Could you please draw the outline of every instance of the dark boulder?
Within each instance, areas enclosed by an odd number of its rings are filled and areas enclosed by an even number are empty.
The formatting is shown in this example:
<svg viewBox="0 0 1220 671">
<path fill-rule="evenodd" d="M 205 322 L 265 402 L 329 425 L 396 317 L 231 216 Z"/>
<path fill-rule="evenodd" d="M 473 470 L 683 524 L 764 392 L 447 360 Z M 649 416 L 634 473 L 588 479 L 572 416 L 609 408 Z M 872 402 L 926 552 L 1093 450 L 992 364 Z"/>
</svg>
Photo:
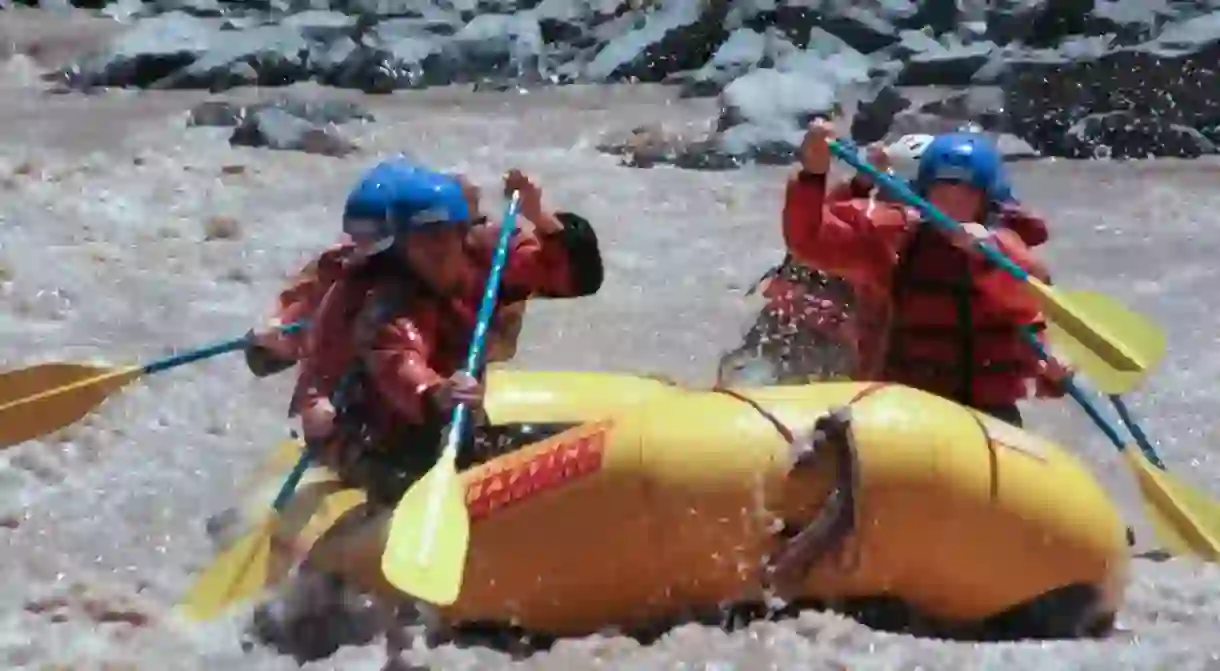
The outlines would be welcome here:
<svg viewBox="0 0 1220 671">
<path fill-rule="evenodd" d="M 1027 53 L 1023 59 L 1010 62 L 1005 80 L 1005 107 L 1009 131 L 1027 140 L 1045 154 L 1060 156 L 1080 155 L 1081 137 L 1112 136 L 1118 128 L 1130 126 L 1146 137 L 1180 137 L 1181 128 L 1200 130 L 1220 126 L 1220 32 L 1220 12 L 1213 12 L 1169 27 L 1155 39 L 1135 46 L 1111 48 L 1099 56 L 1069 57 L 1051 50 Z M 1118 112 L 1126 113 L 1116 117 L 1100 117 L 1082 126 L 1076 125 L 1088 117 Z"/>
<path fill-rule="evenodd" d="M 357 150 L 356 146 L 341 135 L 333 125 L 319 125 L 293 115 L 284 110 L 274 107 L 268 107 L 252 112 L 240 121 L 230 138 L 230 145 L 280 150 L 295 151 L 335 157 L 343 157 Z"/>
</svg>

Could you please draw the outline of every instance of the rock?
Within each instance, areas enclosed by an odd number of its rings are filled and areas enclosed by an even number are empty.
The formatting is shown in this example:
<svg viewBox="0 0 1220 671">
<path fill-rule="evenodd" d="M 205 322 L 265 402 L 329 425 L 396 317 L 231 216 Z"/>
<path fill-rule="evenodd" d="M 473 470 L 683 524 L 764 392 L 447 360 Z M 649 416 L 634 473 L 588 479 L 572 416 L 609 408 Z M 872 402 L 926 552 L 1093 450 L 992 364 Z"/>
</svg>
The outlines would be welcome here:
<svg viewBox="0 0 1220 671">
<path fill-rule="evenodd" d="M 1217 146 L 1201 132 L 1193 128 L 1128 111 L 1121 111 L 1089 115 L 1078 121 L 1066 133 L 1066 155 L 1072 158 L 1104 158 L 1119 159 L 1165 157 L 1193 158 L 1216 153 Z"/>
<path fill-rule="evenodd" d="M 417 18 L 424 17 L 432 18 L 446 15 L 455 20 L 459 17 L 461 9 L 457 7 L 450 9 L 443 9 L 443 4 L 459 5 L 463 3 L 436 3 L 431 0 L 330 0 L 330 8 L 349 15 L 361 15 L 382 18 L 409 17 Z"/>
<path fill-rule="evenodd" d="M 965 131 L 977 131 L 983 129 L 979 125 L 967 120 L 949 118 L 917 110 L 905 110 L 895 116 L 885 136 L 892 138 L 907 135 L 934 135 L 946 133 Z"/>
<path fill-rule="evenodd" d="M 823 5 L 820 27 L 827 33 L 835 35 L 852 48 L 863 53 L 871 53 L 885 48 L 895 43 L 898 39 L 898 30 L 892 21 L 885 14 L 900 15 L 912 5 L 904 3 L 895 6 L 899 11 L 884 12 L 883 10 L 866 8 L 858 3 L 848 1 Z M 947 0 L 952 4 L 955 0 Z"/>
<path fill-rule="evenodd" d="M 861 84 L 868 82 L 872 62 L 842 39 L 820 28 L 814 27 L 810 32 L 805 48 L 790 51 L 777 59 L 776 69 L 782 72 L 797 72 L 809 78 L 820 78 L 836 85 Z"/>
<path fill-rule="evenodd" d="M 147 0 L 146 8 L 150 13 L 159 14 L 176 11 L 180 11 L 187 14 L 202 17 L 220 17 L 226 12 L 219 0 Z"/>
<path fill-rule="evenodd" d="M 624 139 L 604 139 L 596 148 L 602 152 L 623 157 L 623 164 L 631 167 L 648 168 L 661 164 L 681 164 L 686 156 L 692 154 L 691 148 L 699 142 L 670 131 L 659 125 L 649 125 L 635 128 Z"/>
<path fill-rule="evenodd" d="M 763 33 L 747 28 L 740 28 L 730 33 L 728 38 L 716 51 L 708 62 L 701 68 L 693 72 L 682 83 L 682 97 L 700 97 L 717 95 L 730 81 L 765 64 L 768 59 L 768 42 L 771 37 Z M 784 39 L 775 34 L 774 39 Z"/>
<path fill-rule="evenodd" d="M 1023 160 L 1041 158 L 1042 154 L 1023 139 L 1007 133 L 993 133 L 992 136 L 1002 157 L 1007 161 Z"/>
<path fill-rule="evenodd" d="M 908 86 L 969 86 L 976 72 L 984 66 L 998 46 L 990 41 L 983 41 L 967 45 L 962 43 L 953 35 L 944 35 L 941 42 L 932 40 L 924 44 L 925 49 L 908 57 L 898 75 L 898 84 Z"/>
<path fill-rule="evenodd" d="M 357 89 L 370 93 L 389 93 L 395 90 L 416 88 L 453 83 L 454 73 L 444 53 L 442 40 L 431 36 L 402 34 L 402 26 L 385 26 L 378 24 L 358 43 L 354 41 L 336 46 L 328 58 L 333 64 L 319 74 L 323 82 L 341 88 Z"/>
<path fill-rule="evenodd" d="M 925 0 L 919 4 L 919 8 L 912 23 L 925 27 L 934 35 L 940 35 L 954 32 L 959 23 L 962 11 L 957 0 Z"/>
<path fill-rule="evenodd" d="M 887 47 L 897 42 L 898 28 L 913 19 L 917 13 L 916 3 L 909 0 L 885 0 L 861 2 L 846 0 L 834 0 L 827 2 L 812 2 L 808 0 L 734 0 L 726 20 L 733 27 L 743 26 L 762 31 L 769 27 L 775 27 L 800 48 L 808 46 L 805 41 L 813 28 L 820 27 L 839 37 L 856 50 L 868 54 Z"/>
<path fill-rule="evenodd" d="M 373 115 L 360 105 L 353 102 L 337 100 L 304 100 L 292 97 L 284 97 L 273 101 L 246 105 L 227 101 L 215 100 L 203 102 L 192 108 L 188 115 L 188 126 L 232 127 L 237 125 L 250 114 L 265 109 L 274 108 L 317 125 L 340 124 L 358 120 L 363 121 L 374 121 Z"/>
<path fill-rule="evenodd" d="M 239 86 L 282 86 L 306 80 L 312 76 L 308 64 L 308 57 L 312 44 L 304 37 L 302 27 L 290 25 L 270 25 L 244 30 L 219 32 L 213 37 L 211 46 L 191 63 L 177 71 L 153 83 L 151 88 L 178 89 L 206 89 L 217 91 Z"/>
<path fill-rule="evenodd" d="M 539 24 L 534 16 L 524 13 L 515 15 L 487 14 L 476 17 L 460 30 L 445 46 L 446 58 L 452 61 L 454 71 L 461 74 L 463 79 L 476 80 L 486 77 L 505 77 L 520 81 L 538 82 L 542 77 L 542 60 L 544 45 Z"/>
<path fill-rule="evenodd" d="M 854 142 L 862 145 L 879 141 L 886 135 L 893 123 L 896 115 L 910 107 L 912 103 L 898 89 L 888 82 L 882 81 L 870 91 L 866 92 L 858 101 L 856 112 L 852 117 L 850 135 Z"/>
<path fill-rule="evenodd" d="M 718 147 L 725 153 L 743 159 L 769 163 L 790 161 L 808 123 L 818 116 L 832 116 L 838 112 L 838 92 L 834 83 L 816 73 L 760 69 L 738 79 L 725 88 L 720 97 L 721 110 L 716 129 Z"/>
<path fill-rule="evenodd" d="M 926 103 L 919 108 L 919 112 L 937 116 L 954 122 L 972 124 L 987 130 L 997 131 L 1002 129 L 1005 121 L 1004 92 L 1000 87 L 973 87 L 968 90 L 952 94 L 944 98 Z"/>
<path fill-rule="evenodd" d="M 345 156 L 357 150 L 355 145 L 340 135 L 333 125 L 323 127 L 292 115 L 285 111 L 272 107 L 256 111 L 246 116 L 235 129 L 230 139 L 230 145 L 298 151 L 335 157 Z"/>
<path fill-rule="evenodd" d="M 1054 51 L 1031 52 L 1009 64 L 1005 82 L 1005 106 L 1009 131 L 1023 138 L 1047 156 L 1080 156 L 1082 140 L 1078 138 L 1113 135 L 1115 125 L 1130 126 L 1142 136 L 1165 138 L 1170 151 L 1181 151 L 1198 140 L 1181 138 L 1182 128 L 1205 132 L 1220 124 L 1220 90 L 1215 86 L 1220 60 L 1220 12 L 1214 12 L 1167 27 L 1156 39 L 1135 46 L 1110 48 L 1099 56 L 1070 57 Z M 1078 126 L 1083 119 L 1114 112 L 1129 112 L 1142 118 L 1137 122 L 1131 115 L 1100 118 Z M 1142 152 L 1147 144 L 1155 152 L 1155 142 L 1141 140 L 1134 145 Z M 1082 146 L 1109 145 L 1109 141 L 1088 139 Z"/>
<path fill-rule="evenodd" d="M 590 27 L 599 25 L 612 18 L 623 4 L 622 0 L 544 0 L 528 11 L 538 22 L 544 41 L 549 44 L 559 42 L 576 42 L 586 35 Z M 581 46 L 592 46 L 590 43 Z"/>
<path fill-rule="evenodd" d="M 1032 47 L 1052 47 L 1068 36 L 1085 34 L 1096 0 L 991 0 L 986 13 L 987 38 L 1001 45 L 1019 41 Z"/>
<path fill-rule="evenodd" d="M 215 23 L 179 12 L 170 13 L 138 22 L 133 29 L 121 35 L 99 54 L 93 55 L 53 73 L 49 77 L 75 89 L 86 89 L 100 86 L 137 87 L 147 86 L 170 75 L 193 62 L 210 48 L 220 34 Z"/>
<path fill-rule="evenodd" d="M 236 127 L 245 116 L 247 111 L 246 106 L 236 103 L 225 101 L 205 101 L 194 106 L 188 113 L 187 123 L 188 127 Z"/>
<path fill-rule="evenodd" d="M 1096 35 L 1113 34 L 1123 43 L 1130 44 L 1142 42 L 1154 38 L 1157 30 L 1161 25 L 1189 16 L 1182 16 L 1169 0 L 1100 0 L 1094 7 L 1087 20 L 1087 33 Z"/>
<path fill-rule="evenodd" d="M 719 11 L 704 11 L 705 0 L 668 0 L 655 11 L 646 15 L 643 26 L 629 31 L 611 40 L 604 45 L 585 69 L 584 75 L 588 80 L 598 82 L 631 80 L 660 81 L 668 75 L 701 67 L 728 36 L 721 23 L 722 17 Z"/>
<path fill-rule="evenodd" d="M 116 0 L 118 1 L 108 3 L 101 11 L 101 15 L 110 17 L 119 22 L 128 22 L 146 13 L 146 8 L 142 0 Z"/>
</svg>

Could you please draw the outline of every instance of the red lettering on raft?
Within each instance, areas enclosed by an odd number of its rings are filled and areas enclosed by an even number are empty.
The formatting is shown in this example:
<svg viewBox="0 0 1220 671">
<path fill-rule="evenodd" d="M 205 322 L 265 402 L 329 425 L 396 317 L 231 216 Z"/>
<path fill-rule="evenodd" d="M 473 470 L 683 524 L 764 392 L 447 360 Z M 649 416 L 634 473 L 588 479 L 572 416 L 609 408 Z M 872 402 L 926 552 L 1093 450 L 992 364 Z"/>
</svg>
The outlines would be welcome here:
<svg viewBox="0 0 1220 671">
<path fill-rule="evenodd" d="M 607 420 L 595 424 L 576 427 L 547 441 L 544 447 L 527 458 L 502 469 L 487 473 L 467 484 L 466 501 L 472 520 L 480 519 L 538 493 L 559 487 L 572 481 L 599 471 L 602 467 L 607 437 L 613 426 L 613 421 Z"/>
</svg>

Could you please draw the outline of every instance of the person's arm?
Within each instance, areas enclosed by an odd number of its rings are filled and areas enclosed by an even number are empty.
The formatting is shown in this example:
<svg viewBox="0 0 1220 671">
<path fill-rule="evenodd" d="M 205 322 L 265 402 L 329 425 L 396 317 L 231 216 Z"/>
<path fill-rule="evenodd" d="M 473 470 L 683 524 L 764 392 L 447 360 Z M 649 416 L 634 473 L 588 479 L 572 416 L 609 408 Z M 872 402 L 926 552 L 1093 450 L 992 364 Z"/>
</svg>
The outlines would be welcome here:
<svg viewBox="0 0 1220 671">
<path fill-rule="evenodd" d="M 247 334 L 250 340 L 244 352 L 248 368 L 257 378 L 273 375 L 292 367 L 302 358 L 306 345 L 305 328 L 287 334 L 281 330 L 285 326 L 309 320 L 314 315 L 327 291 L 342 275 L 345 260 L 350 254 L 351 245 L 340 244 L 330 248 L 299 271 L 277 297 L 270 316 L 259 329 L 253 329 Z"/>
<path fill-rule="evenodd" d="M 1041 309 L 1040 297 L 1026 287 L 1026 282 L 1018 279 L 1004 269 L 986 259 L 978 258 L 973 261 L 975 265 L 975 286 L 1005 311 L 1027 314 L 1039 313 Z M 996 249 L 1031 276 L 1044 282 L 1050 282 L 1049 274 L 1044 263 L 1037 258 L 1016 232 L 1005 229 L 990 232 L 988 239 Z"/>
<path fill-rule="evenodd" d="M 445 408 L 439 407 L 437 395 L 445 378 L 429 366 L 428 360 L 433 344 L 434 334 L 427 332 L 417 321 L 405 316 L 399 316 L 380 326 L 372 339 L 372 345 L 362 356 L 375 391 L 404 423 L 422 424 L 434 421 Z"/>
<path fill-rule="evenodd" d="M 502 279 L 501 303 L 515 302 L 534 296 L 553 298 L 566 298 L 592 295 L 600 289 L 604 279 L 604 269 L 597 236 L 588 221 L 572 213 L 561 212 L 548 215 L 546 224 L 535 224 L 535 232 L 513 231 Z M 480 257 L 483 265 L 489 266 L 500 230 L 499 226 L 487 226 L 479 230 L 474 249 Z"/>
<path fill-rule="evenodd" d="M 798 261 L 810 267 L 841 277 L 858 286 L 876 287 L 886 282 L 899 248 L 907 236 L 911 225 L 902 209 L 880 202 L 869 208 L 866 201 L 854 200 L 830 204 L 826 198 L 826 175 L 803 170 L 788 180 L 782 218 L 784 239 L 788 250 Z"/>
</svg>

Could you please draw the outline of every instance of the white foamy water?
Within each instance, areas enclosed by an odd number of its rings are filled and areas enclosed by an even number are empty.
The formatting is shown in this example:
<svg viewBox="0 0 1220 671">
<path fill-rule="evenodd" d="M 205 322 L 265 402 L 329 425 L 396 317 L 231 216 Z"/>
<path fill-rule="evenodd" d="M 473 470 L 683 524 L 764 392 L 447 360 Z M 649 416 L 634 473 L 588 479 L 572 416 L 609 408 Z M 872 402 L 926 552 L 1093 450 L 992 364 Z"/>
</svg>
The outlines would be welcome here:
<svg viewBox="0 0 1220 671">
<path fill-rule="evenodd" d="M 508 167 L 520 166 L 538 177 L 552 205 L 584 213 L 599 230 L 607 261 L 607 284 L 595 298 L 531 306 L 517 365 L 540 368 L 660 372 L 691 383 L 710 382 L 719 352 L 734 345 L 752 312 L 741 293 L 781 253 L 778 218 L 784 170 L 756 169 L 719 173 L 626 169 L 591 148 L 602 133 L 648 123 L 703 125 L 713 113 L 709 102 L 668 102 L 660 89 L 565 89 L 527 95 L 438 91 L 367 100 L 379 121 L 350 129 L 365 152 L 348 160 L 229 148 L 224 129 L 183 129 L 183 113 L 200 95 L 114 93 L 96 97 L 42 97 L 24 64 L 9 60 L 0 92 L 0 364 L 6 369 L 46 359 L 131 361 L 234 336 L 252 326 L 289 273 L 337 236 L 340 198 L 357 173 L 382 154 L 405 149 L 441 168 L 463 169 L 488 186 Z M 297 664 L 267 649 L 240 647 L 244 612 L 208 627 L 176 621 L 168 610 L 209 555 L 202 521 L 229 503 L 241 478 L 290 427 L 283 417 L 289 376 L 255 382 L 235 356 L 156 376 L 121 393 L 86 421 L 57 436 L 0 452 L 0 668 L 289 669 Z M 1194 483 L 1220 494 L 1220 464 L 1214 454 L 1220 310 L 1215 310 L 1220 234 L 1213 221 L 1220 199 L 1216 162 L 1160 162 L 1094 166 L 1060 162 L 1021 165 L 1016 179 L 1022 198 L 1051 217 L 1055 231 L 1047 252 L 1058 284 L 1105 291 L 1161 321 L 1171 333 L 1170 357 L 1134 404 L 1174 471 Z M 1118 634 L 1108 641 L 973 645 L 877 634 L 838 616 L 810 612 L 793 621 L 754 625 L 732 634 L 701 626 L 682 626 L 648 647 L 624 638 L 573 639 L 519 663 L 522 668 L 563 670 L 956 669 L 1220 669 L 1220 570 L 1179 559 L 1161 564 L 1138 561 Z M 1042 402 L 1031 414 L 1030 425 L 1080 449 L 1128 509 L 1142 541 L 1148 540 L 1128 476 L 1113 451 L 1067 402 Z M 492 650 L 443 647 L 409 654 L 424 669 L 487 669 L 514 664 Z M 312 669 L 378 669 L 385 659 L 378 642 L 307 665 Z M 241 230 L 234 239 L 206 240 L 207 220 L 233 216 Z"/>
</svg>

